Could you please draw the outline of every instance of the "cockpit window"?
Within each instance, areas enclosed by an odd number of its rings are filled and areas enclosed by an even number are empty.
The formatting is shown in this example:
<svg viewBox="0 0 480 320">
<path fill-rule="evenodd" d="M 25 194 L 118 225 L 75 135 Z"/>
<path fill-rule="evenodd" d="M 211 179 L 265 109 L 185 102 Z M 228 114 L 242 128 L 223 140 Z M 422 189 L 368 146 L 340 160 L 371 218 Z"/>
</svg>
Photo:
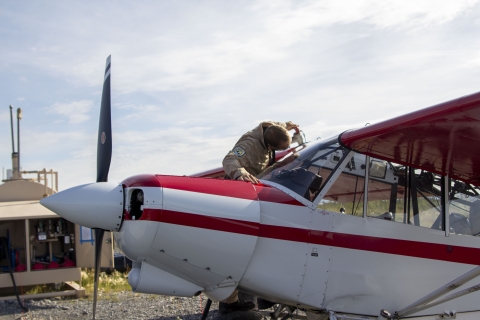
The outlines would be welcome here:
<svg viewBox="0 0 480 320">
<path fill-rule="evenodd" d="M 480 187 L 468 184 L 464 182 L 452 179 L 450 179 L 449 188 L 449 198 L 448 202 L 450 215 L 449 219 L 450 233 L 469 235 L 480 236 Z"/>
<path fill-rule="evenodd" d="M 319 141 L 298 147 L 295 151 L 299 156 L 290 163 L 278 168 L 261 178 L 281 185 L 293 191 L 308 200 L 313 201 L 319 193 L 325 182 L 334 169 L 349 152 L 338 144 L 338 139 L 334 138 L 326 141 Z M 287 155 L 277 163 L 280 165 L 284 161 L 288 162 L 288 158 L 293 156 L 293 152 Z"/>
</svg>

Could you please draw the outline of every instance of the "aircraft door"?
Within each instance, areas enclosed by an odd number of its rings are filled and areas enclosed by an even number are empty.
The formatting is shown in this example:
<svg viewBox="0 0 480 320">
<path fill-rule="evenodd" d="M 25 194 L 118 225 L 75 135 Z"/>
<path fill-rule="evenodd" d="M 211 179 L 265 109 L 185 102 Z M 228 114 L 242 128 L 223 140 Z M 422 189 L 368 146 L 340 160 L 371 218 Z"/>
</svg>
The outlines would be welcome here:
<svg viewBox="0 0 480 320">
<path fill-rule="evenodd" d="M 313 212 L 312 221 L 312 229 L 309 238 L 307 257 L 303 281 L 298 300 L 300 303 L 312 306 L 322 307 L 324 300 L 328 275 L 330 268 L 332 252 L 332 246 L 326 245 L 333 238 L 334 224 L 334 214 L 326 213 L 322 213 L 318 210 Z"/>
</svg>

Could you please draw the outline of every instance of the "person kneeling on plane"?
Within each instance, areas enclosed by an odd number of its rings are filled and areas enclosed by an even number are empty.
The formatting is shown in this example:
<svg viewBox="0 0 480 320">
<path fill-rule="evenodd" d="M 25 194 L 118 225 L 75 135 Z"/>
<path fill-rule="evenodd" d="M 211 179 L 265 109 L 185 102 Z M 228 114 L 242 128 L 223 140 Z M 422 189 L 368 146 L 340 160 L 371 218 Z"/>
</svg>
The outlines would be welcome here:
<svg viewBox="0 0 480 320">
<path fill-rule="evenodd" d="M 280 150 L 285 150 L 290 146 L 292 139 L 288 131 L 296 128 L 299 126 L 289 121 L 285 123 L 281 122 L 269 122 L 261 122 L 257 127 L 247 132 L 238 140 L 234 147 L 225 157 L 222 164 L 226 175 L 226 179 L 249 181 L 258 185 L 258 177 L 266 175 L 272 171 L 293 161 L 296 157 L 295 155 L 286 159 L 280 163 L 275 163 L 275 151 Z"/>
<path fill-rule="evenodd" d="M 275 163 L 275 151 L 280 150 L 285 150 L 290 146 L 292 139 L 288 131 L 296 128 L 299 126 L 290 121 L 285 123 L 281 122 L 269 122 L 261 122 L 257 127 L 247 132 L 238 140 L 234 147 L 225 157 L 222 164 L 226 175 L 226 179 L 249 181 L 255 184 L 259 183 L 258 177 L 263 176 L 278 168 L 287 164 L 296 159 L 297 155 L 295 154 L 280 163 Z M 255 305 L 253 301 L 239 299 L 237 289 L 228 298 L 220 302 L 219 307 L 219 312 L 224 314 L 236 311 L 243 311 L 255 309 Z"/>
</svg>

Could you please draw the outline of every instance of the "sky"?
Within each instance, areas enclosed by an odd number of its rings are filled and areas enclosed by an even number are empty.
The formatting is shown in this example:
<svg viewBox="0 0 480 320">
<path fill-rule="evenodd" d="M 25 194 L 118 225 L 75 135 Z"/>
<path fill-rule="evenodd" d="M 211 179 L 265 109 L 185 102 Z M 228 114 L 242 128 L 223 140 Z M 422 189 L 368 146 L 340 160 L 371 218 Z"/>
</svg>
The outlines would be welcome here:
<svg viewBox="0 0 480 320">
<path fill-rule="evenodd" d="M 290 121 L 299 124 L 309 140 L 327 138 L 352 128 L 357 128 L 480 91 L 480 0 L 447 0 L 383 1 L 361 0 L 304 1 L 300 0 L 233 1 L 22 1 L 5 0 L 0 2 L 0 162 L 4 172 L 11 167 L 10 105 L 24 110 L 20 125 L 21 169 L 29 171 L 45 169 L 59 171 L 59 190 L 95 181 L 97 130 L 104 70 L 107 56 L 111 55 L 113 151 L 109 181 L 120 182 L 130 176 L 143 173 L 187 175 L 221 166 L 221 161 L 241 135 L 265 120 Z"/>
</svg>

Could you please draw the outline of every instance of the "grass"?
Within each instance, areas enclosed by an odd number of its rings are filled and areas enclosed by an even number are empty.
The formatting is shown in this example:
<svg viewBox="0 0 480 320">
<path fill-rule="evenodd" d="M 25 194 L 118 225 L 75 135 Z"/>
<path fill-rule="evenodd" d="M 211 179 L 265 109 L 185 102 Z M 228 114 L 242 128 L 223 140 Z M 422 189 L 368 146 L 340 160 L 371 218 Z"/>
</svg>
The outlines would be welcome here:
<svg viewBox="0 0 480 320">
<path fill-rule="evenodd" d="M 127 278 L 128 272 L 123 273 L 115 270 L 111 273 L 101 272 L 99 276 L 99 298 L 112 300 L 119 299 L 113 294 L 115 293 L 125 291 L 132 291 Z M 89 299 L 93 299 L 94 285 L 94 269 L 81 269 L 81 278 L 80 285 L 85 288 L 86 298 Z M 53 292 L 66 290 L 66 285 L 62 284 L 58 285 L 48 284 L 42 284 L 30 288 L 23 294 L 33 294 Z"/>
<path fill-rule="evenodd" d="M 35 294 L 51 292 L 68 290 L 67 286 L 63 283 L 59 284 L 44 284 L 33 286 L 27 290 L 24 294 Z"/>
<path fill-rule="evenodd" d="M 122 273 L 115 270 L 109 274 L 101 272 L 99 276 L 99 292 L 106 294 L 131 290 L 127 277 L 128 273 Z M 94 288 L 94 269 L 82 269 L 81 274 L 81 281 L 80 285 L 85 288 L 87 296 L 93 294 Z"/>
</svg>

